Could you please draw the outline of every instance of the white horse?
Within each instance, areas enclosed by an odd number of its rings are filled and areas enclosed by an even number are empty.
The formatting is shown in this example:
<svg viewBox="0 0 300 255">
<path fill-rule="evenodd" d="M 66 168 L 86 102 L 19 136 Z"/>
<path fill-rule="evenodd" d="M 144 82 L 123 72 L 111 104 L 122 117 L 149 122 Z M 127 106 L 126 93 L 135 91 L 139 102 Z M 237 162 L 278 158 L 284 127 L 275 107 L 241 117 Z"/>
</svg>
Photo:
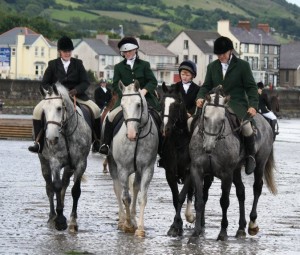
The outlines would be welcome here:
<svg viewBox="0 0 300 255">
<path fill-rule="evenodd" d="M 67 89 L 60 84 L 53 84 L 48 90 L 40 89 L 44 97 L 43 111 L 45 115 L 45 145 L 42 152 L 38 154 L 40 160 L 43 176 L 46 182 L 46 190 L 50 205 L 49 223 L 54 222 L 57 230 L 65 230 L 67 227 L 67 222 L 65 216 L 63 215 L 65 194 L 70 181 L 71 176 L 74 175 L 72 191 L 73 202 L 72 211 L 70 216 L 69 229 L 72 232 L 78 232 L 77 217 L 77 208 L 78 202 L 81 192 L 81 180 L 87 166 L 87 159 L 90 149 L 92 141 L 92 133 L 91 129 L 84 118 L 81 110 L 75 107 L 69 96 Z M 54 195 L 56 195 L 56 212 L 54 206 Z M 64 170 L 61 179 L 61 170 Z"/>
<path fill-rule="evenodd" d="M 119 209 L 119 220 L 118 227 L 125 232 L 134 233 L 139 237 L 145 237 L 144 222 L 144 212 L 147 201 L 147 193 L 150 182 L 153 176 L 159 141 L 157 129 L 153 119 L 149 113 L 147 103 L 140 91 L 138 81 L 125 87 L 122 82 L 118 82 L 123 94 L 121 101 L 121 105 L 124 117 L 124 122 L 113 140 L 111 149 L 112 153 L 108 156 L 108 160 L 110 171 L 114 186 L 114 190 L 118 201 Z M 136 206 L 139 190 L 140 192 L 140 212 L 138 222 L 136 224 Z M 129 178 L 134 173 L 132 201 L 129 187 L 130 183 Z"/>
</svg>

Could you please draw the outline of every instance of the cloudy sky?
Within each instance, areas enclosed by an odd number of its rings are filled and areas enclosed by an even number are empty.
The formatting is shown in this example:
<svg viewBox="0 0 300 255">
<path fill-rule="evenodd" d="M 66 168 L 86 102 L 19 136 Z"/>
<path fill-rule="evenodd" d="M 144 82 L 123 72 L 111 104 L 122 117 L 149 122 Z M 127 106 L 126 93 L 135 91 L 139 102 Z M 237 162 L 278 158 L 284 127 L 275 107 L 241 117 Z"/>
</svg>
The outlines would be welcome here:
<svg viewBox="0 0 300 255">
<path fill-rule="evenodd" d="M 300 8 L 300 0 L 286 0 L 287 2 L 295 4 L 299 6 Z"/>
</svg>

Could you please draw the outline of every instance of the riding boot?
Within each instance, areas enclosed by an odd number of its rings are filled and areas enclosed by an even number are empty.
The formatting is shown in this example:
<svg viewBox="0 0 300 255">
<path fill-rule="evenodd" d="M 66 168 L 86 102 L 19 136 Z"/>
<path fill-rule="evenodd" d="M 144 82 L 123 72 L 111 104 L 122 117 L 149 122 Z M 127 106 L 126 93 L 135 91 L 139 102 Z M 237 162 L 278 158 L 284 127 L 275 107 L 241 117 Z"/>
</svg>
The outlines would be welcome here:
<svg viewBox="0 0 300 255">
<path fill-rule="evenodd" d="M 271 120 L 271 126 L 275 136 L 279 134 L 278 129 L 278 124 L 277 119 L 273 119 L 275 120 Z"/>
<path fill-rule="evenodd" d="M 108 120 L 108 118 L 106 118 L 105 125 L 103 141 L 102 147 L 101 145 L 99 152 L 102 154 L 107 155 L 109 154 L 109 150 L 110 146 L 113 136 L 113 123 Z"/>
<path fill-rule="evenodd" d="M 93 141 L 92 152 L 99 152 L 100 146 L 101 130 L 101 118 L 98 118 L 94 120 L 93 131 Z"/>
<path fill-rule="evenodd" d="M 250 135 L 252 136 L 244 137 L 246 153 L 247 153 L 246 160 L 245 171 L 247 175 L 250 175 L 254 171 L 256 166 L 255 155 L 255 134 Z"/>
<path fill-rule="evenodd" d="M 30 152 L 37 153 L 41 153 L 43 148 L 44 143 L 44 139 L 43 134 L 44 134 L 42 121 L 41 120 L 37 120 L 33 119 L 33 124 L 34 138 L 35 140 L 34 145 L 28 147 L 28 149 Z"/>
</svg>

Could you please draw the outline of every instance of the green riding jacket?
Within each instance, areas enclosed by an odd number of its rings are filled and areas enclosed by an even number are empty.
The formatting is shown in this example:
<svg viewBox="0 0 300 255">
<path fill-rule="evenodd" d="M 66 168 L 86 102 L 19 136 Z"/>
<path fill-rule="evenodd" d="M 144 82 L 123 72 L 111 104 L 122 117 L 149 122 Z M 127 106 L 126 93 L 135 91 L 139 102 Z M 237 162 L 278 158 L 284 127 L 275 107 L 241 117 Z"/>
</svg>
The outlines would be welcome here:
<svg viewBox="0 0 300 255">
<path fill-rule="evenodd" d="M 114 74 L 112 88 L 118 95 L 118 99 L 114 107 L 115 108 L 120 105 L 120 103 L 122 96 L 122 92 L 118 85 L 120 79 L 124 85 L 127 86 L 132 83 L 136 80 L 138 80 L 141 89 L 145 88 L 148 92 L 145 97 L 149 105 L 153 107 L 155 110 L 160 111 L 160 105 L 157 97 L 155 93 L 157 86 L 157 81 L 150 67 L 150 63 L 141 59 L 137 58 L 134 63 L 133 68 L 126 64 L 126 59 L 115 65 L 114 70 Z"/>
<path fill-rule="evenodd" d="M 204 99 L 206 94 L 215 87 L 219 85 L 223 85 L 223 88 L 226 95 L 230 95 L 229 106 L 234 112 L 240 120 L 248 119 L 249 115 L 247 113 L 248 107 L 258 108 L 258 94 L 257 87 L 250 68 L 249 63 L 243 60 L 237 58 L 233 54 L 227 71 L 224 78 L 223 77 L 221 62 L 217 59 L 208 65 L 205 80 L 198 93 L 197 99 L 202 98 Z"/>
</svg>

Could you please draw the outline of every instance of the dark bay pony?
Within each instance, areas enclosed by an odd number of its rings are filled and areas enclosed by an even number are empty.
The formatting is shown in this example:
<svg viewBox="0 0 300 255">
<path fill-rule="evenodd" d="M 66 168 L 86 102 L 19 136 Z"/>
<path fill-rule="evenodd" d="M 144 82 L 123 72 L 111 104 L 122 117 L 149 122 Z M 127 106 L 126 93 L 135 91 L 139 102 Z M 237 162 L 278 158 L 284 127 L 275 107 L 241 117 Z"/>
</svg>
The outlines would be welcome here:
<svg viewBox="0 0 300 255">
<path fill-rule="evenodd" d="M 245 228 L 247 223 L 245 217 L 245 209 L 244 205 L 245 199 L 245 190 L 241 176 L 241 169 L 245 160 L 245 151 L 239 135 L 234 132 L 230 124 L 226 102 L 227 98 L 222 95 L 222 87 L 220 86 L 209 96 L 207 96 L 206 101 L 203 107 L 202 114 L 198 126 L 193 133 L 190 145 L 191 167 L 191 174 L 195 184 L 195 199 L 196 221 L 194 231 L 188 242 L 194 243 L 198 238 L 202 231 L 204 224 L 204 213 L 206 200 L 204 199 L 203 188 L 205 176 L 215 176 L 221 180 L 222 195 L 220 201 L 222 212 L 221 230 L 218 236 L 218 240 L 228 240 L 227 229 L 228 224 L 227 215 L 227 210 L 229 206 L 229 198 L 232 182 L 236 185 L 236 193 L 239 203 L 240 218 L 239 219 L 239 227 L 235 237 L 246 237 Z M 249 235 L 255 235 L 258 231 L 258 227 L 256 223 L 257 215 L 257 204 L 262 191 L 263 181 L 263 176 L 271 193 L 276 194 L 277 191 L 273 174 L 274 165 L 273 150 L 273 135 L 271 127 L 267 122 L 259 113 L 254 118 L 256 124 L 257 130 L 255 146 L 256 148 L 256 153 L 255 157 L 257 165 L 254 174 L 254 186 L 253 184 L 254 199 L 252 209 L 250 215 L 250 221 L 248 231 Z"/>
<path fill-rule="evenodd" d="M 145 237 L 144 220 L 144 213 L 147 202 L 147 192 L 154 173 L 154 165 L 156 161 L 159 140 L 156 125 L 148 110 L 147 102 L 144 96 L 141 92 L 138 81 L 137 81 L 125 87 L 120 80 L 119 85 L 122 92 L 121 106 L 123 111 L 124 121 L 120 129 L 113 138 L 111 149 L 111 153 L 107 157 L 111 176 L 113 180 L 114 189 L 117 199 L 119 207 L 119 218 L 118 227 L 125 232 L 134 233 L 138 237 Z M 139 193 L 139 202 L 140 208 L 138 222 L 136 222 L 136 205 Z M 133 187 L 132 191 L 129 187 Z"/>
<path fill-rule="evenodd" d="M 72 232 L 78 232 L 77 215 L 77 210 L 78 202 L 81 192 L 81 180 L 87 166 L 87 159 L 90 149 L 92 141 L 92 132 L 90 127 L 84 119 L 81 109 L 75 107 L 65 87 L 58 83 L 49 87 L 48 91 L 41 89 L 41 92 L 44 96 L 44 102 L 43 109 L 45 116 L 45 145 L 42 153 L 38 154 L 41 164 L 42 174 L 46 182 L 46 191 L 50 204 L 49 223 L 54 222 L 57 230 L 65 230 L 67 227 L 67 220 L 63 213 L 64 207 L 64 202 L 66 190 L 69 185 L 71 176 L 74 176 L 73 179 L 74 184 L 71 191 L 73 199 L 73 204 L 69 224 L 69 230 Z M 56 198 L 56 210 L 54 203 L 54 195 Z"/>
<path fill-rule="evenodd" d="M 187 221 L 191 223 L 195 220 L 192 210 L 192 199 L 194 190 L 191 184 L 190 173 L 190 167 L 189 144 L 191 135 L 188 129 L 187 119 L 188 119 L 186 108 L 181 95 L 179 86 L 167 87 L 163 82 L 162 87 L 163 92 L 162 97 L 162 113 L 161 111 L 162 125 L 161 130 L 163 138 L 162 155 L 167 181 L 172 193 L 173 203 L 176 213 L 173 223 L 168 231 L 168 235 L 175 237 L 176 236 L 181 236 L 183 232 L 183 222 L 181 216 L 181 209 L 187 194 L 187 204 L 185 214 Z M 184 184 L 180 194 L 179 192 L 178 183 Z"/>
</svg>

